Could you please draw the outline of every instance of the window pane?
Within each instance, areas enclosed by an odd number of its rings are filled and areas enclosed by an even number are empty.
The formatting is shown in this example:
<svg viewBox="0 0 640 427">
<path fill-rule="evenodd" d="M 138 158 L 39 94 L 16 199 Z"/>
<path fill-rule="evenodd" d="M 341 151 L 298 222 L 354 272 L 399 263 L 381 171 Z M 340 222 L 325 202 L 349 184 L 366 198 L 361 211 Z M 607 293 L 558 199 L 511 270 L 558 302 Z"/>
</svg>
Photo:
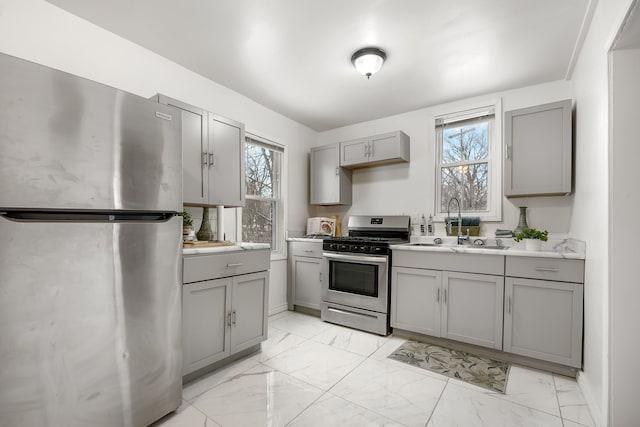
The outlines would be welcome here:
<svg viewBox="0 0 640 427">
<path fill-rule="evenodd" d="M 263 147 L 247 143 L 245 146 L 246 190 L 246 195 L 253 195 L 263 197 L 274 197 L 274 183 L 276 180 L 274 165 L 275 165 L 275 159 L 278 153 Z"/>
<path fill-rule="evenodd" d="M 453 197 L 458 198 L 461 203 L 461 209 L 464 211 L 484 211 L 488 210 L 488 162 L 468 165 L 452 167 L 443 167 L 441 170 L 441 183 L 442 187 L 441 196 L 441 211 L 446 213 L 449 200 Z"/>
<path fill-rule="evenodd" d="M 487 121 L 483 121 L 472 125 L 445 127 L 443 131 L 442 163 L 453 163 L 458 162 L 482 160 L 488 158 L 489 148 L 489 125 Z"/>
<path fill-rule="evenodd" d="M 272 249 L 275 249 L 275 243 L 273 229 L 274 223 L 274 219 L 277 214 L 276 202 L 250 199 L 246 199 L 242 214 L 242 223 L 243 236 L 242 240 L 246 242 L 261 243 L 266 243 L 271 244 Z"/>
</svg>

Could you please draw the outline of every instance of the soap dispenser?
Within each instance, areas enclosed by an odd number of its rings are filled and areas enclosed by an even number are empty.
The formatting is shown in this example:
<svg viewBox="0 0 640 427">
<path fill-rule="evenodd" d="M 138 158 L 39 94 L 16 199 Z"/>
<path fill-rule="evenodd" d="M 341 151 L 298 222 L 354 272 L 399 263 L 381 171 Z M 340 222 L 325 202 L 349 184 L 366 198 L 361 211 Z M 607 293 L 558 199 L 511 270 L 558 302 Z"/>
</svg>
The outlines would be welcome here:
<svg viewBox="0 0 640 427">
<path fill-rule="evenodd" d="M 421 215 L 420 224 L 420 234 L 424 236 L 425 234 L 426 236 L 426 222 L 424 214 Z"/>
<path fill-rule="evenodd" d="M 427 235 L 429 236 L 433 236 L 434 234 L 434 226 L 433 217 L 430 213 L 429 218 L 427 224 Z"/>
</svg>

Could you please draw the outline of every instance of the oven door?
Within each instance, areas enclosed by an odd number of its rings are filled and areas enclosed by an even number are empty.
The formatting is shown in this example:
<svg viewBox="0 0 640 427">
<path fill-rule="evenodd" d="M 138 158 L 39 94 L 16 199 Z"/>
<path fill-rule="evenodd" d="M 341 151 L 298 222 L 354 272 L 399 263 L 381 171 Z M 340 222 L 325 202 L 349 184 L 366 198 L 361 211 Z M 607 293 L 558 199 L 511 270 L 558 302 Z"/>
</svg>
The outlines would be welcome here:
<svg viewBox="0 0 640 427">
<path fill-rule="evenodd" d="M 384 313 L 388 312 L 388 256 L 363 255 L 323 252 L 322 270 L 323 278 L 321 291 L 322 301 L 329 302 Z"/>
</svg>

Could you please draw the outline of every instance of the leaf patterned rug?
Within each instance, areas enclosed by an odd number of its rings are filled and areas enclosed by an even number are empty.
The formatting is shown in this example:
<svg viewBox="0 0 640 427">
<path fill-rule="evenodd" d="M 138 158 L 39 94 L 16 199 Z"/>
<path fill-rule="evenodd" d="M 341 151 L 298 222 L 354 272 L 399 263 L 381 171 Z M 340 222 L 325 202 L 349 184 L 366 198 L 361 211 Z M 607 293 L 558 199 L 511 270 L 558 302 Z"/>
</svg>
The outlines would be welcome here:
<svg viewBox="0 0 640 427">
<path fill-rule="evenodd" d="M 505 393 L 510 368 L 510 364 L 492 359 L 475 355 L 465 352 L 446 348 L 435 345 L 411 341 L 407 341 L 388 357 L 405 363 L 435 372 L 449 377 L 458 379 L 496 392 Z"/>
</svg>

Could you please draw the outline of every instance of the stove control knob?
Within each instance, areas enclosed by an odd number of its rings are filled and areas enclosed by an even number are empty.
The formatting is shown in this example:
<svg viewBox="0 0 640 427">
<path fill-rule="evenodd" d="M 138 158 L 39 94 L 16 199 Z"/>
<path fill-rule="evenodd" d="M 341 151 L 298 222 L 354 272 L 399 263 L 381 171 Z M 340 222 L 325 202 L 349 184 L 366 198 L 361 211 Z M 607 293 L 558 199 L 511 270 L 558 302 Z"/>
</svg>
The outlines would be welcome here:
<svg viewBox="0 0 640 427">
<path fill-rule="evenodd" d="M 348 251 L 349 249 L 349 245 L 345 244 L 340 244 L 339 246 L 339 250 L 342 251 Z"/>
</svg>

